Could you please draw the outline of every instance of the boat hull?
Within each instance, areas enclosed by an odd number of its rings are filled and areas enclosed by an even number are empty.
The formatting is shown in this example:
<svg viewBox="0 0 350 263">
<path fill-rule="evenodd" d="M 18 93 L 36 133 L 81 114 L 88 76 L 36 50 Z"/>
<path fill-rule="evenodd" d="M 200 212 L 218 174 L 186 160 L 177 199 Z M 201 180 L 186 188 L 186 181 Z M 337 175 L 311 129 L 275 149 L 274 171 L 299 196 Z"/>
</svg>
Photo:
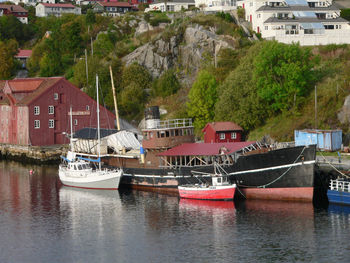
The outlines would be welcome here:
<svg viewBox="0 0 350 263">
<path fill-rule="evenodd" d="M 229 186 L 220 186 L 214 187 L 216 186 L 204 187 L 194 187 L 180 186 L 178 187 L 179 191 L 179 194 L 181 198 L 195 199 L 206 200 L 233 200 L 236 188 L 235 184 Z"/>
<path fill-rule="evenodd" d="M 263 153 L 240 156 L 233 165 L 222 165 L 226 172 L 230 173 L 230 182 L 237 184 L 237 188 L 249 199 L 295 200 L 306 201 L 312 201 L 313 197 L 313 193 L 316 151 L 316 147 L 313 145 L 306 147 L 300 146 L 284 148 Z M 171 168 L 130 168 L 123 166 L 124 174 L 121 182 L 121 186 L 159 191 L 176 193 L 179 185 L 192 184 L 198 183 L 198 179 L 194 175 L 194 171 L 214 174 L 213 166 L 202 166 Z M 201 181 L 211 184 L 211 177 L 202 175 Z"/>
<path fill-rule="evenodd" d="M 329 203 L 342 204 L 346 205 L 350 205 L 350 192 L 339 191 L 335 190 L 330 190 L 330 188 L 327 192 L 327 196 L 328 196 Z"/>
<path fill-rule="evenodd" d="M 79 188 L 90 189 L 112 190 L 116 190 L 119 188 L 121 176 L 122 176 L 122 171 L 96 171 L 90 174 L 85 176 L 81 176 L 73 175 L 63 169 L 59 169 L 59 177 L 62 184 L 66 186 Z"/>
</svg>

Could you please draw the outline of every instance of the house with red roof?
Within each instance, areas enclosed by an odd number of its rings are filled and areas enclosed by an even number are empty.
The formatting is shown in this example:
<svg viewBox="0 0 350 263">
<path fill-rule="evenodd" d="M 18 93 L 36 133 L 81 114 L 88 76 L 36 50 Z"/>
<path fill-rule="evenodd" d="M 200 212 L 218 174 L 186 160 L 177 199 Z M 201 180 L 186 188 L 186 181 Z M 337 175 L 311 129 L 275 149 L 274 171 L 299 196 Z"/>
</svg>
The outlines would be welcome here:
<svg viewBox="0 0 350 263">
<path fill-rule="evenodd" d="M 80 15 L 81 13 L 81 8 L 73 5 L 69 3 L 61 3 L 57 4 L 47 3 L 39 3 L 35 8 L 36 12 L 36 16 L 41 17 L 45 17 L 51 15 L 53 15 L 59 17 L 63 15 L 64 14 L 73 14 Z"/>
<path fill-rule="evenodd" d="M 213 122 L 206 124 L 206 125 L 202 130 L 202 131 L 204 135 L 204 142 L 207 143 L 212 143 L 233 142 L 238 142 L 242 141 L 242 137 L 243 129 L 238 125 L 232 122 Z"/>
<path fill-rule="evenodd" d="M 23 68 L 26 68 L 26 64 L 28 60 L 31 56 L 32 54 L 32 50 L 29 50 L 19 49 L 19 51 L 15 57 L 17 59 L 21 62 Z"/>
<path fill-rule="evenodd" d="M 16 5 L 0 4 L 0 16 L 5 15 L 12 15 L 16 17 L 23 23 L 26 24 L 28 23 L 28 11 L 21 6 L 20 5 Z"/>
<path fill-rule="evenodd" d="M 62 77 L 51 77 L 49 78 L 34 78 L 7 80 L 0 80 L 0 143 L 37 146 L 61 144 L 65 144 L 69 143 L 69 139 L 67 135 L 71 133 L 70 126 L 70 109 L 72 106 L 72 124 L 74 132 L 86 127 L 97 128 L 97 103 L 85 93 Z M 115 115 L 100 105 L 100 128 L 110 129 L 114 128 Z"/>
<path fill-rule="evenodd" d="M 102 15 L 111 16 L 118 16 L 124 13 L 129 12 L 133 10 L 133 5 L 127 2 L 118 2 L 112 1 L 114 2 L 96 2 L 93 6 L 93 8 L 94 12 L 104 14 Z"/>
</svg>

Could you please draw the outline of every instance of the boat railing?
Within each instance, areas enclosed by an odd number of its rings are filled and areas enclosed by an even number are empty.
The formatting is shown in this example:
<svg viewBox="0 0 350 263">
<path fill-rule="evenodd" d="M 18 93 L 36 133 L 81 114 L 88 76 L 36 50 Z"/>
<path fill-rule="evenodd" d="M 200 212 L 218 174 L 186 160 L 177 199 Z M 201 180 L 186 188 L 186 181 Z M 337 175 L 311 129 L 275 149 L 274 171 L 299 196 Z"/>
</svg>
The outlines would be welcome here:
<svg viewBox="0 0 350 263">
<path fill-rule="evenodd" d="M 330 190 L 346 192 L 350 192 L 350 181 L 341 180 L 335 179 L 337 180 L 331 180 L 330 183 Z"/>
<path fill-rule="evenodd" d="M 192 119 L 190 118 L 184 118 L 182 119 L 177 119 L 161 120 L 157 121 L 154 125 L 155 125 L 153 129 L 159 129 L 174 128 L 178 128 L 193 127 Z"/>
</svg>

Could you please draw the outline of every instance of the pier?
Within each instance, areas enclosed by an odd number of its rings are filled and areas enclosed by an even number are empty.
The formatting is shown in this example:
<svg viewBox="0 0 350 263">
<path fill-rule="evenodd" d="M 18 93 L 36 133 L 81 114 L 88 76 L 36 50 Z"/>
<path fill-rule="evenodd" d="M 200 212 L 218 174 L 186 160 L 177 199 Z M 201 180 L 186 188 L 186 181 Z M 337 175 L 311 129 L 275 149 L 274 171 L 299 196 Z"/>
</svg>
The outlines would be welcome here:
<svg viewBox="0 0 350 263">
<path fill-rule="evenodd" d="M 60 161 L 60 156 L 66 153 L 68 149 L 68 145 L 63 145 L 41 146 L 30 146 L 7 144 L 0 144 L 0 160 L 2 159 L 13 160 L 18 161 L 22 163 L 45 164 L 58 164 Z"/>
</svg>

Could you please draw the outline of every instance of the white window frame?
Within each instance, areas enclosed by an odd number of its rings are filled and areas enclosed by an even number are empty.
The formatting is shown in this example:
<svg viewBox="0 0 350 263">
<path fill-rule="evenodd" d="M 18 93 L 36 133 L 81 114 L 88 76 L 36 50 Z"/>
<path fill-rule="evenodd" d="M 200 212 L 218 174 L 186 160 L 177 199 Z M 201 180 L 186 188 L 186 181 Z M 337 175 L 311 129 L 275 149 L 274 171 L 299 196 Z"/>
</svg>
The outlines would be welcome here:
<svg viewBox="0 0 350 263">
<path fill-rule="evenodd" d="M 231 139 L 236 139 L 237 137 L 237 133 L 235 132 L 231 132 Z"/>
<path fill-rule="evenodd" d="M 54 100 L 58 100 L 59 96 L 58 97 L 58 93 L 54 93 Z"/>
<path fill-rule="evenodd" d="M 34 120 L 34 127 L 35 129 L 39 129 L 40 127 L 40 120 Z"/>
<path fill-rule="evenodd" d="M 54 120 L 55 119 L 49 119 L 49 123 L 48 124 L 49 128 L 54 128 L 55 127 Z"/>
<path fill-rule="evenodd" d="M 40 115 L 40 106 L 34 106 L 34 115 Z"/>
<path fill-rule="evenodd" d="M 48 105 L 48 113 L 49 115 L 53 115 L 54 113 L 54 106 L 50 105 L 49 107 Z"/>
<path fill-rule="evenodd" d="M 224 140 L 226 136 L 225 137 L 225 133 L 219 133 L 219 136 L 220 140 Z"/>
</svg>

